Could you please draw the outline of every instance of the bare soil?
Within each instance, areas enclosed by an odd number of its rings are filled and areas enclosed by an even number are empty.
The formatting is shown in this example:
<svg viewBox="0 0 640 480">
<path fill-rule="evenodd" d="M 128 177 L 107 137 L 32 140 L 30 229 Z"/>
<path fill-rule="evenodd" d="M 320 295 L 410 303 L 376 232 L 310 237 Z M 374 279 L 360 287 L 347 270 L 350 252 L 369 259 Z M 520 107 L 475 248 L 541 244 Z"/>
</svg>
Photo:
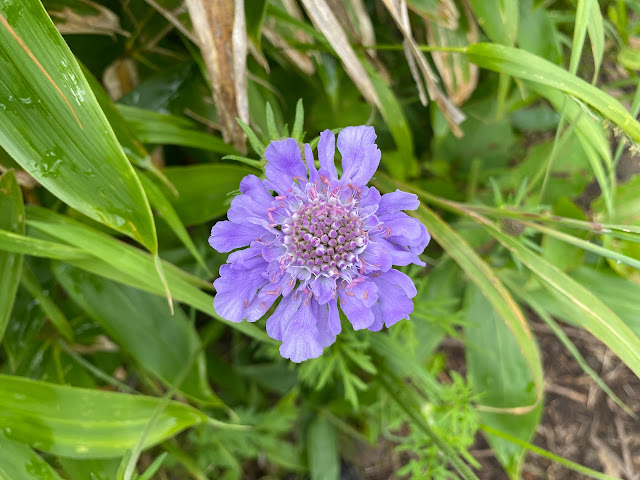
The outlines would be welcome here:
<svg viewBox="0 0 640 480">
<path fill-rule="evenodd" d="M 640 480 L 640 422 L 626 413 L 611 400 L 584 371 L 545 324 L 533 320 L 532 327 L 538 339 L 543 359 L 545 379 L 545 405 L 542 419 L 532 443 L 553 453 L 602 473 L 625 480 Z M 565 325 L 565 330 L 589 365 L 633 412 L 640 418 L 640 380 L 604 345 L 586 332 Z M 407 460 L 395 453 L 392 444 L 383 442 L 374 448 L 364 447 L 359 456 L 359 465 L 343 465 L 342 480 L 390 480 L 398 478 L 394 474 Z M 522 472 L 522 480 L 580 480 L 590 478 L 530 452 L 525 459 Z M 475 473 L 482 480 L 509 480 L 480 432 L 471 452 L 483 467 Z M 449 367 L 461 373 L 465 370 L 463 344 L 456 340 L 445 340 L 441 349 L 446 355 Z"/>
</svg>

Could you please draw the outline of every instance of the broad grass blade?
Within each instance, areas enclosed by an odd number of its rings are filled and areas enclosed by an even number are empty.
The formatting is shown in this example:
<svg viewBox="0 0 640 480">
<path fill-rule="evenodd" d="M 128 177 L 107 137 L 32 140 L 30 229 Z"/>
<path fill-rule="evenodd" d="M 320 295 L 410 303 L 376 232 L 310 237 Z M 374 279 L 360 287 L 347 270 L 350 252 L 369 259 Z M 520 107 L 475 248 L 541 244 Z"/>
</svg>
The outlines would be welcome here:
<svg viewBox="0 0 640 480">
<path fill-rule="evenodd" d="M 513 45 L 517 36 L 519 12 L 517 0 L 469 0 L 469 4 L 475 16 L 478 23 L 492 41 L 501 44 L 509 46 Z"/>
<path fill-rule="evenodd" d="M 640 142 L 640 123 L 615 99 L 600 89 L 593 86 L 558 66 L 540 57 L 520 49 L 493 44 L 479 43 L 467 47 L 465 51 L 471 61 L 481 67 L 510 75 L 552 87 L 565 93 L 576 97 L 599 111 L 605 116 L 625 130 L 634 141 Z"/>
<path fill-rule="evenodd" d="M 491 406 L 482 406 L 482 410 L 516 414 L 524 414 L 533 410 L 542 399 L 542 372 L 541 361 L 536 344 L 522 311 L 509 292 L 497 275 L 485 261 L 481 259 L 468 243 L 444 221 L 426 206 L 422 205 L 415 214 L 416 218 L 423 222 L 432 236 L 456 262 L 478 288 L 507 325 L 518 345 L 523 356 L 526 360 L 532 375 L 537 394 L 533 402 L 525 405 L 495 408 Z"/>
<path fill-rule="evenodd" d="M 38 281 L 36 276 L 26 264 L 22 276 L 22 285 L 37 302 L 40 308 L 46 316 L 67 341 L 73 342 L 74 338 L 73 330 L 64 314 L 56 304 L 44 290 Z"/>
<path fill-rule="evenodd" d="M 167 385 L 171 386 L 183 369 L 185 360 L 196 356 L 197 367 L 190 370 L 180 387 L 182 392 L 198 401 L 218 406 L 223 404 L 209 387 L 206 380 L 206 366 L 198 334 L 181 308 L 175 309 L 174 316 L 170 314 L 163 299 L 157 296 L 101 278 L 65 264 L 58 264 L 53 268 L 56 277 L 70 297 L 97 323 L 106 331 L 108 335 L 134 358 L 142 368 L 159 378 Z"/>
<path fill-rule="evenodd" d="M 480 290 L 495 310 L 505 322 L 513 335 L 530 369 L 536 390 L 536 399 L 534 404 L 508 409 L 494 409 L 485 407 L 486 411 L 499 411 L 505 413 L 523 414 L 532 411 L 542 399 L 543 389 L 543 379 L 541 361 L 537 346 L 522 311 L 505 286 L 494 271 L 454 229 L 429 208 L 422 204 L 414 215 L 426 226 L 432 237 L 460 267 Z M 397 187 L 407 191 L 415 191 L 420 198 L 420 191 L 394 181 L 385 176 L 379 176 L 376 182 L 383 191 L 390 191 Z"/>
<path fill-rule="evenodd" d="M 485 297 L 507 325 L 514 337 L 529 367 L 536 389 L 536 398 L 533 404 L 509 408 L 500 408 L 496 409 L 489 406 L 483 406 L 484 411 L 498 411 L 503 413 L 524 414 L 533 410 L 542 399 L 543 386 L 541 361 L 536 344 L 522 311 L 496 273 L 491 268 L 473 249 L 467 242 L 434 212 L 423 204 L 414 215 L 425 225 L 432 236 L 453 259 L 480 290 Z M 390 191 L 396 187 L 395 183 L 386 177 L 379 176 L 377 182 L 381 186 L 383 191 Z M 406 186 L 399 184 L 397 186 L 410 191 Z"/>
<path fill-rule="evenodd" d="M 176 189 L 178 195 L 168 197 L 181 220 L 187 227 L 203 223 L 224 216 L 228 209 L 231 199 L 230 192 L 237 187 L 244 176 L 251 173 L 260 173 L 248 167 L 225 164 L 202 164 L 185 167 L 166 167 L 163 172 Z"/>
<path fill-rule="evenodd" d="M 526 360 L 513 336 L 505 324 L 477 286 L 470 284 L 466 296 L 467 319 L 464 329 L 466 362 L 471 385 L 483 404 L 490 405 L 497 408 L 508 408 L 514 405 L 525 405 L 537 403 L 533 377 Z M 524 441 L 531 441 L 540 419 L 543 403 L 538 401 L 536 408 L 522 415 L 512 415 L 504 413 L 482 411 L 478 412 L 482 422 L 509 433 Z M 522 447 L 513 444 L 495 436 L 487 435 L 488 440 L 498 459 L 511 478 L 519 478 L 525 451 Z"/>
<path fill-rule="evenodd" d="M 35 452 L 31 448 L 24 444 L 7 437 L 5 433 L 0 432 L 0 478 L 4 480 L 62 480 L 61 478 L 46 461 Z"/>
<path fill-rule="evenodd" d="M 340 476 L 340 458 L 338 444 L 337 434 L 333 425 L 329 419 L 324 415 L 317 415 L 309 425 L 307 431 L 308 459 L 311 480 L 325 480 L 338 479 Z"/>
<path fill-rule="evenodd" d="M 543 281 L 545 285 L 558 296 L 572 313 L 575 322 L 590 332 L 618 355 L 621 359 L 636 375 L 640 377 L 640 338 L 600 299 L 568 275 L 523 245 L 519 240 L 504 233 L 483 217 L 475 215 L 472 217 L 484 225 L 489 233 L 514 255 L 519 260 Z"/>
<path fill-rule="evenodd" d="M 165 296 L 165 287 L 157 276 L 153 256 L 143 251 L 69 218 L 38 207 L 30 207 L 28 211 L 28 224 L 47 235 L 69 243 L 92 256 L 87 259 L 67 260 L 67 262 L 82 269 L 160 296 Z M 254 324 L 228 322 L 217 315 L 213 308 L 213 297 L 203 292 L 199 288 L 212 288 L 210 284 L 181 270 L 172 264 L 162 260 L 163 269 L 173 298 L 189 305 L 258 340 L 270 342 L 265 332 Z"/>
<path fill-rule="evenodd" d="M 57 197 L 83 213 L 137 240 L 152 252 L 158 251 L 155 227 L 147 200 L 135 174 L 97 102 L 75 59 L 38 0 L 25 0 L 20 2 L 0 2 L 0 91 L 4 92 L 0 108 L 0 145 L 26 170 Z"/>
<path fill-rule="evenodd" d="M 163 400 L 155 397 L 117 393 L 58 385 L 20 377 L 0 375 L 0 419 L 5 431 L 10 431 L 11 438 L 48 453 L 70 458 L 109 458 L 120 457 L 135 445 L 142 430 Z M 206 416 L 197 410 L 183 403 L 170 402 L 159 415 L 145 441 L 145 448 L 155 445 L 187 428 L 206 422 Z"/>
</svg>

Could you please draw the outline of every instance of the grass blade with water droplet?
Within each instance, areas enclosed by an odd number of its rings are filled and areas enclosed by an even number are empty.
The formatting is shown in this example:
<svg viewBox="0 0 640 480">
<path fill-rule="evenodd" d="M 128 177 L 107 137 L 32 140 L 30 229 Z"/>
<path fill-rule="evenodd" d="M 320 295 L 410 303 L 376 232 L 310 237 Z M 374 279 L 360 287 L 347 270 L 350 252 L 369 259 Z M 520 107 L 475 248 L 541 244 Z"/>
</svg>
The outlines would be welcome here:
<svg viewBox="0 0 640 480">
<path fill-rule="evenodd" d="M 157 251 L 157 238 L 150 208 L 140 184 L 74 57 L 38 0 L 25 0 L 20 2 L 0 2 L 0 99 L 0 145 L 26 170 L 46 188 L 63 201 L 85 214 L 137 240 L 152 252 Z"/>
</svg>

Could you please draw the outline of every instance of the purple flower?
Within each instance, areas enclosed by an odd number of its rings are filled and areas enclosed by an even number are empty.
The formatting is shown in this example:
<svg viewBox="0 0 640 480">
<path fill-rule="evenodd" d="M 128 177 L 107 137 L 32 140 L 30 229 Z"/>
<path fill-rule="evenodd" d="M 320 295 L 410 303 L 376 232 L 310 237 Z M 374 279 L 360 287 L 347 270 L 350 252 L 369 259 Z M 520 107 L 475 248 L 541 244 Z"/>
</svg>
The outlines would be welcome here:
<svg viewBox="0 0 640 480">
<path fill-rule="evenodd" d="M 381 196 L 376 188 L 366 186 L 379 165 L 381 154 L 375 142 L 376 136 L 373 126 L 346 127 L 339 135 L 337 145 L 342 157 L 342 174 L 339 179 L 334 162 L 335 136 L 329 129 L 321 133 L 318 148 L 320 170 L 316 169 L 312 149 L 305 144 L 305 167 L 297 142 L 292 138 L 272 142 L 266 149 L 266 181 L 250 174 L 241 181 L 240 194 L 232 201 L 227 221 L 219 221 L 213 227 L 208 243 L 219 252 L 231 252 L 227 263 L 220 268 L 220 277 L 213 283 L 217 291 L 213 306 L 220 316 L 234 322 L 259 320 L 281 296 L 280 303 L 267 321 L 266 329 L 269 336 L 282 342 L 280 352 L 283 357 L 299 362 L 320 356 L 324 348 L 332 344 L 341 330 L 338 305 L 355 329 L 380 330 L 408 317 L 412 310 L 416 289 L 410 278 L 392 267 L 411 264 L 426 265 L 417 257 L 429 243 L 430 237 L 424 225 L 401 210 L 416 210 L 419 203 L 416 195 L 398 191 Z"/>
</svg>

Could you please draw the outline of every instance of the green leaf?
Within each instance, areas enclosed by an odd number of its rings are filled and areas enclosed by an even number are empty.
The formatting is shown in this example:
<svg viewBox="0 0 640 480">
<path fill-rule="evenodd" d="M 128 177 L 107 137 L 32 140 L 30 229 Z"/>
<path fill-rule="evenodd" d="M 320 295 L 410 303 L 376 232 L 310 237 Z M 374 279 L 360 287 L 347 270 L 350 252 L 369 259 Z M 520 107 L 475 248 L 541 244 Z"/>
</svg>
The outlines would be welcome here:
<svg viewBox="0 0 640 480">
<path fill-rule="evenodd" d="M 93 256 L 82 259 L 66 259 L 67 263 L 99 275 L 161 296 L 165 296 L 165 288 L 158 278 L 153 257 L 147 253 L 69 218 L 38 207 L 30 207 L 28 211 L 29 224 L 38 230 L 60 240 L 68 242 Z M 203 281 L 179 269 L 171 263 L 163 261 L 162 264 L 173 298 L 189 305 L 222 322 L 226 325 L 262 341 L 271 342 L 265 332 L 254 324 L 245 322 L 241 323 L 228 322 L 217 315 L 213 309 L 213 297 L 201 291 L 199 287 L 210 287 L 209 283 Z"/>
<path fill-rule="evenodd" d="M 107 334 L 136 360 L 141 367 L 158 377 L 167 385 L 172 385 L 180 374 L 187 360 L 197 355 L 195 366 L 189 373 L 181 385 L 180 390 L 187 395 L 199 401 L 217 405 L 223 404 L 211 390 L 206 381 L 206 367 L 203 352 L 198 353 L 201 348 L 200 340 L 196 331 L 183 311 L 178 307 L 172 316 L 164 300 L 157 296 L 104 279 L 64 264 L 58 264 L 53 268 L 56 277 L 70 297 L 97 323 L 104 329 Z"/>
<path fill-rule="evenodd" d="M 190 252 L 194 258 L 207 273 L 209 271 L 207 266 L 199 251 L 197 249 L 185 227 L 174 208 L 163 192 L 153 181 L 151 177 L 140 174 L 139 178 L 147 196 L 152 206 L 160 215 L 164 219 L 171 229 Z"/>
<path fill-rule="evenodd" d="M 50 465 L 30 448 L 22 443 L 17 442 L 9 438 L 0 431 L 0 480 L 62 480 Z"/>
<path fill-rule="evenodd" d="M 221 154 L 233 154 L 237 152 L 233 146 L 226 144 L 221 138 L 197 129 L 197 125 L 188 119 L 184 118 L 120 104 L 116 105 L 136 138 L 145 143 L 154 144 L 169 144 L 202 149 Z"/>
<path fill-rule="evenodd" d="M 542 241 L 543 257 L 560 269 L 567 271 L 578 267 L 582 264 L 584 257 L 584 250 L 578 247 L 562 241 L 562 238 L 557 238 L 553 235 L 545 235 Z M 587 220 L 583 212 L 566 197 L 563 197 L 553 205 L 553 214 L 560 216 L 582 220 Z M 558 227 L 555 229 L 548 229 L 554 232 L 569 234 L 573 232 L 565 227 Z M 578 232 L 579 237 L 578 240 L 585 240 L 587 236 L 587 232 Z"/>
<path fill-rule="evenodd" d="M 206 165 L 194 165 L 186 167 L 169 167 L 163 170 L 166 176 L 178 192 L 177 196 L 169 197 L 178 215 L 186 226 L 200 224 L 223 216 L 228 211 L 230 200 L 229 193 L 237 190 L 242 179 L 249 173 L 258 173 L 251 169 L 242 166 L 219 164 L 208 164 Z"/>
<path fill-rule="evenodd" d="M 0 107 L 0 145 L 26 170 L 57 197 L 83 213 L 137 240 L 152 252 L 157 252 L 157 240 L 151 212 L 144 193 L 134 172 L 96 100 L 74 57 L 46 13 L 40 2 L 36 0 L 0 3 L 0 89 L 5 95 Z"/>
<path fill-rule="evenodd" d="M 148 153 L 140 142 L 134 135 L 125 120 L 123 116 L 114 103 L 107 92 L 89 70 L 85 66 L 81 64 L 82 71 L 87 81 L 99 104 L 114 132 L 123 150 L 132 163 L 137 166 L 146 169 L 151 169 L 155 168 Z"/>
<path fill-rule="evenodd" d="M 338 451 L 338 441 L 334 427 L 330 420 L 324 415 L 320 414 L 314 418 L 307 430 L 307 445 L 309 468 L 311 480 L 338 480 L 340 476 L 340 459 Z"/>
<path fill-rule="evenodd" d="M 591 291 L 598 298 L 606 299 L 608 305 L 624 322 L 636 335 L 640 337 L 640 302 L 637 301 L 640 294 L 640 286 L 636 283 L 620 277 L 606 270 L 596 270 L 591 268 L 583 267 L 572 273 L 572 277 Z"/>
<path fill-rule="evenodd" d="M 624 224 L 631 228 L 640 226 L 640 198 L 637 193 L 640 185 L 640 176 L 636 175 L 629 181 L 617 187 L 615 208 L 612 212 L 605 215 L 605 220 Z M 605 237 L 603 247 L 608 250 L 640 262 L 640 244 L 636 242 L 610 237 Z M 620 275 L 640 284 L 640 272 L 637 265 L 630 265 L 630 263 L 619 258 L 609 258 L 608 262 L 611 268 Z M 594 211 L 602 210 L 602 201 L 599 200 L 594 203 Z"/>
<path fill-rule="evenodd" d="M 22 273 L 23 257 L 20 253 L 0 251 L 0 307 L 0 342 L 3 337 L 8 324 Z M 25 228 L 24 206 L 21 191 L 13 171 L 9 171 L 0 177 L 0 229 L 17 234 L 24 234 Z"/>
<path fill-rule="evenodd" d="M 516 39 L 518 27 L 518 0 L 469 0 L 469 4 L 478 23 L 492 41 L 506 45 L 513 45 Z"/>
<path fill-rule="evenodd" d="M 280 138 L 276 124 L 274 113 L 270 103 L 266 101 L 266 116 L 267 132 L 271 140 L 276 140 Z"/>
<path fill-rule="evenodd" d="M 632 49 L 627 47 L 623 47 L 618 55 L 618 62 L 626 68 L 630 70 L 640 71 L 640 49 Z"/>
<path fill-rule="evenodd" d="M 598 120 L 594 119 L 590 112 L 585 112 L 585 107 L 579 104 L 556 89 L 533 83 L 527 82 L 530 87 L 549 101 L 558 112 L 562 111 L 571 122 L 572 126 L 576 129 L 576 133 L 602 191 L 609 211 L 613 210 L 613 199 L 611 186 L 609 180 L 613 170 L 613 163 L 610 146 L 602 125 Z"/>
<path fill-rule="evenodd" d="M 456 262 L 469 278 L 480 290 L 509 328 L 529 366 L 530 371 L 536 387 L 537 399 L 528 405 L 529 410 L 533 409 L 542 396 L 542 372 L 540 356 L 533 337 L 520 308 L 496 274 L 486 262 L 480 258 L 470 245 L 444 221 L 426 206 L 422 205 L 415 215 L 427 228 L 431 235 Z"/>
<path fill-rule="evenodd" d="M 572 44 L 569 70 L 572 74 L 576 74 L 581 57 L 587 30 L 587 26 L 592 3 L 598 0 L 578 0 L 576 14 Z"/>
<path fill-rule="evenodd" d="M 500 72 L 555 88 L 567 94 L 572 95 L 598 110 L 605 116 L 625 130 L 634 141 L 640 142 L 640 125 L 618 101 L 598 88 L 591 85 L 561 68 L 535 55 L 520 49 L 493 44 L 479 43 L 467 47 L 466 52 L 472 62 L 483 68 Z"/>
<path fill-rule="evenodd" d="M 534 5 L 534 0 L 519 0 L 519 23 L 517 41 L 519 47 L 525 50 L 529 51 L 554 63 L 560 63 L 561 53 L 558 37 L 558 33 L 554 24 L 550 18 L 549 11 L 542 5 Z"/>
<path fill-rule="evenodd" d="M 529 305 L 536 315 L 542 319 L 551 329 L 556 336 L 580 366 L 584 372 L 588 374 L 594 381 L 618 406 L 635 419 L 638 419 L 631 409 L 617 396 L 588 364 L 582 355 L 565 332 L 552 317 L 547 311 L 546 306 L 544 307 L 539 303 L 529 294 L 525 292 L 515 284 L 505 280 L 512 290 Z M 503 279 L 509 275 L 506 271 Z"/>
<path fill-rule="evenodd" d="M 291 133 L 291 137 L 295 139 L 300 142 L 304 141 L 303 140 L 303 134 L 304 112 L 304 108 L 302 99 L 299 99 L 296 105 L 296 110 L 294 122 Z"/>
<path fill-rule="evenodd" d="M 124 394 L 56 385 L 26 378 L 0 375 L 0 421 L 6 435 L 39 450 L 64 457 L 79 458 L 111 458 L 123 456 L 126 451 L 134 447 L 142 431 L 162 400 L 154 397 Z M 206 422 L 206 416 L 188 405 L 171 401 L 158 417 L 145 441 L 145 448 L 155 445 L 187 428 Z"/>
<path fill-rule="evenodd" d="M 604 303 L 600 299 L 569 276 L 547 261 L 527 248 L 518 240 L 502 232 L 494 225 L 483 217 L 475 216 L 474 219 L 485 225 L 487 231 L 537 276 L 549 290 L 555 294 L 572 313 L 573 317 L 578 324 L 590 332 L 612 350 L 640 378 L 640 338 Z"/>
<path fill-rule="evenodd" d="M 91 256 L 81 250 L 64 244 L 17 234 L 4 230 L 0 230 L 0 250 L 22 254 L 26 254 L 38 257 L 62 260 L 70 260 L 84 258 Z"/>
<path fill-rule="evenodd" d="M 640 337 L 640 304 L 636 301 L 640 293 L 640 285 L 607 271 L 591 269 L 585 266 L 571 273 L 571 277 L 590 291 L 595 297 L 606 299 L 609 307 L 636 335 Z M 554 298 L 550 298 L 545 291 L 540 289 L 529 292 L 535 301 L 545 306 L 549 313 L 573 325 L 579 324 L 578 318 L 574 316 L 572 311 Z"/>
<path fill-rule="evenodd" d="M 262 37 L 261 32 L 266 13 L 266 9 L 268 2 L 265 0 L 251 0 L 245 4 L 245 8 L 246 28 L 247 34 L 254 44 L 260 49 L 261 41 Z"/>
<path fill-rule="evenodd" d="M 605 43 L 605 39 L 604 22 L 598 0 L 591 0 L 587 25 L 595 66 L 593 80 L 594 84 L 600 70 L 604 55 Z"/>
<path fill-rule="evenodd" d="M 466 344 L 466 362 L 471 385 L 483 404 L 499 408 L 511 408 L 515 406 L 527 406 L 536 402 L 535 384 L 526 360 L 509 330 L 478 288 L 472 285 L 467 292 L 467 322 L 464 329 Z M 483 411 L 479 409 L 480 418 L 484 423 L 508 433 L 524 441 L 531 441 L 540 419 L 543 405 L 541 401 L 534 410 L 521 415 Z M 487 435 L 488 440 L 498 459 L 511 478 L 518 479 L 524 457 L 525 449 L 495 436 Z"/>
<path fill-rule="evenodd" d="M 70 480 L 113 480 L 116 476 L 119 464 L 119 460 L 101 459 L 82 459 L 58 458 L 58 460 L 66 472 L 69 476 Z"/>
<path fill-rule="evenodd" d="M 406 382 L 392 376 L 380 375 L 376 378 L 381 384 L 384 390 L 395 402 L 398 407 L 403 411 L 416 427 L 429 437 L 432 442 L 439 448 L 443 455 L 443 460 L 449 462 L 454 469 L 458 472 L 463 480 L 478 480 L 478 477 L 474 474 L 470 468 L 460 457 L 457 451 L 442 438 L 430 425 L 421 409 L 424 404 L 424 399 L 418 395 L 415 391 L 407 387 Z"/>
<path fill-rule="evenodd" d="M 251 128 L 251 127 L 238 118 L 236 120 L 247 136 L 248 140 L 254 151 L 262 158 L 266 149 L 266 147 L 263 142 L 259 140 L 257 136 Z"/>
<path fill-rule="evenodd" d="M 461 268 L 478 288 L 507 325 L 526 360 L 536 388 L 536 401 L 528 406 L 528 410 L 533 410 L 542 397 L 543 379 L 540 355 L 533 337 L 522 311 L 496 273 L 491 268 L 473 249 L 462 236 L 455 231 L 435 213 L 423 204 L 416 211 L 415 216 L 425 225 L 433 238 Z M 405 184 L 394 182 L 385 176 L 379 175 L 376 181 L 381 187 L 381 191 L 391 191 L 396 187 L 406 191 L 414 191 L 420 197 L 422 192 Z M 518 408 L 514 411 L 523 411 L 527 409 Z"/>
</svg>

